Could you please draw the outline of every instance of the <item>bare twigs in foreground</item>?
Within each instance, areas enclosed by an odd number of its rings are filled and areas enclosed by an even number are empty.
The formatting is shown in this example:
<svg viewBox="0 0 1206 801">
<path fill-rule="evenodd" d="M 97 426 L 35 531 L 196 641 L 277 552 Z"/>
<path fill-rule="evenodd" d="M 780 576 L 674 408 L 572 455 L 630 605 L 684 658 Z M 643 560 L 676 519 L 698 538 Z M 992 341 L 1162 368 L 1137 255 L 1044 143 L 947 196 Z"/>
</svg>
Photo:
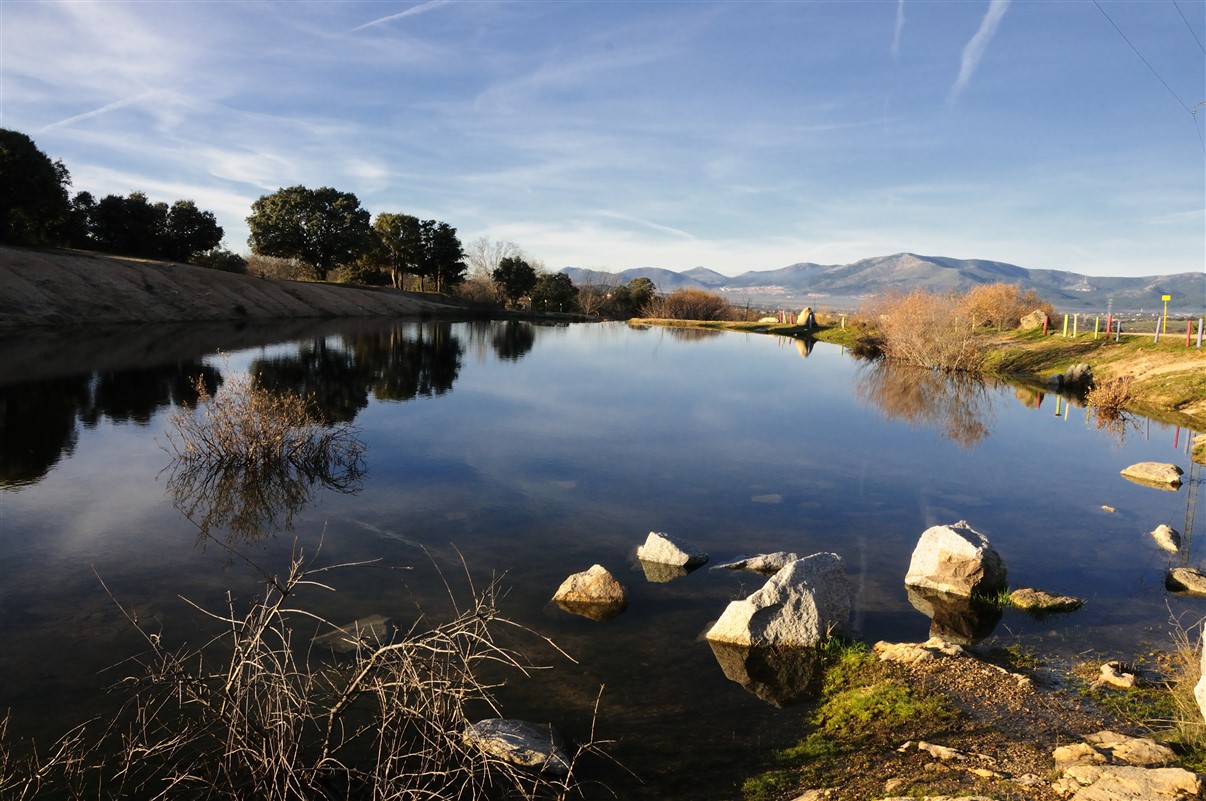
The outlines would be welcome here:
<svg viewBox="0 0 1206 801">
<path fill-rule="evenodd" d="M 497 615 L 494 584 L 479 592 L 447 622 L 386 642 L 367 642 L 350 657 L 338 660 L 294 639 L 294 632 L 335 627 L 294 606 L 299 589 L 328 587 L 299 557 L 293 559 L 288 575 L 266 585 L 265 596 L 240 615 L 231 602 L 222 614 L 204 613 L 222 624 L 223 632 L 201 648 L 174 650 L 128 615 L 145 639 L 148 649 L 121 684 L 131 697 L 113 724 L 80 727 L 63 738 L 43 757 L 15 758 L 0 721 L 0 796 L 24 800 L 46 793 L 74 799 L 159 798 L 292 800 L 303 799 L 564 799 L 574 792 L 573 766 L 590 742 L 569 755 L 570 774 L 559 776 L 513 766 L 465 742 L 463 735 L 473 713 L 499 714 L 488 684 L 479 677 L 489 665 L 524 671 L 529 667 L 521 654 L 496 642 L 492 633 L 500 625 L 515 625 Z"/>
</svg>

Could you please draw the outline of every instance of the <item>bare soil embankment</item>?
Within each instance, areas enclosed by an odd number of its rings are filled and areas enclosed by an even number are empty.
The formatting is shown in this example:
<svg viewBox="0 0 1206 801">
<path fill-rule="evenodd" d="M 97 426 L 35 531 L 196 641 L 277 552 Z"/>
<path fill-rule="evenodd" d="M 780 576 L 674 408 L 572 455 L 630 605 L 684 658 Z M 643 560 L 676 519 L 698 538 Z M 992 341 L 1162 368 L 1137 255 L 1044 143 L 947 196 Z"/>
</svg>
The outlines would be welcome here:
<svg viewBox="0 0 1206 801">
<path fill-rule="evenodd" d="M 467 313 L 462 307 L 391 289 L 262 279 L 176 263 L 118 257 L 84 251 L 26 249 L 0 245 L 0 329 L 55 326 L 233 320 L 260 321 L 299 318 L 410 316 L 416 317 L 447 316 Z"/>
</svg>

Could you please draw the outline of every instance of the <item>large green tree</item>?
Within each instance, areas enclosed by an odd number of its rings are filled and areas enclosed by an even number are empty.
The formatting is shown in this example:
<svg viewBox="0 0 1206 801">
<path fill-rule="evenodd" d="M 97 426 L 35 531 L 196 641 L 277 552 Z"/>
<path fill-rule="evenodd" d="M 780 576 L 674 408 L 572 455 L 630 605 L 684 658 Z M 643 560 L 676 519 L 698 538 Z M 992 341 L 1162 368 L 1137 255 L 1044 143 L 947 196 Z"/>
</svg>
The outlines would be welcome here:
<svg viewBox="0 0 1206 801">
<path fill-rule="evenodd" d="M 406 275 L 419 272 L 423 266 L 424 254 L 423 229 L 420 220 L 416 217 L 404 214 L 379 213 L 373 223 L 373 232 L 376 238 L 375 261 L 389 271 L 392 287 L 403 290 Z"/>
<path fill-rule="evenodd" d="M 538 279 L 535 269 L 523 259 L 514 257 L 506 257 L 501 260 L 498 267 L 494 270 L 491 276 L 510 305 L 515 306 L 522 297 L 530 293 L 536 285 Z"/>
<path fill-rule="evenodd" d="M 166 203 L 151 203 L 145 194 L 133 191 L 128 197 L 109 195 L 101 199 L 92 210 L 89 228 L 95 245 L 98 249 L 112 253 L 149 258 L 160 257 L 162 253 L 163 234 L 166 229 L 169 208 Z"/>
<path fill-rule="evenodd" d="M 575 308 L 578 289 L 574 285 L 571 278 L 566 273 L 552 273 L 540 276 L 531 292 L 532 305 L 534 309 L 561 312 L 571 311 Z"/>
<path fill-rule="evenodd" d="M 200 254 L 211 251 L 220 245 L 224 232 L 213 213 L 199 209 L 192 200 L 177 200 L 168 211 L 161 246 L 164 257 L 182 261 L 191 261 Z"/>
<path fill-rule="evenodd" d="M 68 188 L 70 181 L 69 173 L 61 161 L 51 161 L 26 134 L 0 127 L 0 241 L 16 244 L 34 245 L 57 244 L 62 240 L 62 230 L 70 211 Z"/>
<path fill-rule="evenodd" d="M 362 209 L 357 196 L 327 187 L 312 190 L 303 186 L 293 186 L 261 197 L 252 205 L 252 214 L 246 219 L 250 229 L 249 244 L 254 254 L 295 259 L 309 265 L 316 279 L 323 281 L 336 266 L 351 263 L 372 246 L 369 211 Z"/>
<path fill-rule="evenodd" d="M 434 279 L 436 292 L 442 292 L 463 281 L 466 268 L 463 249 L 455 228 L 444 222 L 433 220 L 425 220 L 420 223 L 423 246 L 423 257 L 420 269 L 420 276 Z"/>
</svg>

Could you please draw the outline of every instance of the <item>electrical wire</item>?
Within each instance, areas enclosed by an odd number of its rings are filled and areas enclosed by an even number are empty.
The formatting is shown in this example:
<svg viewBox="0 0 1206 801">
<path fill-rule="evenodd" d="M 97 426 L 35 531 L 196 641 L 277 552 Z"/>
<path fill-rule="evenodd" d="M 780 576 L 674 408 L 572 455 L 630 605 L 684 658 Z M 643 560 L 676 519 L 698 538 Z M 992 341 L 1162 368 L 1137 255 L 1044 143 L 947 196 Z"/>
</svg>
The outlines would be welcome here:
<svg viewBox="0 0 1206 801">
<path fill-rule="evenodd" d="M 1206 150 L 1206 142 L 1203 138 L 1202 132 L 1198 127 L 1196 114 L 1172 89 L 1169 85 L 1152 66 L 1137 48 L 1107 13 L 1097 0 L 1093 0 L 1094 4 L 1102 14 L 1149 70 L 1160 82 L 1173 97 L 1190 115 L 1194 125 L 1195 131 L 1204 150 Z"/>
<path fill-rule="evenodd" d="M 1189 22 L 1180 8 L 1176 0 L 1172 0 L 1172 3 L 1191 34 L 1201 50 L 1206 54 L 1206 48 L 1198 37 L 1197 33 Z"/>
</svg>

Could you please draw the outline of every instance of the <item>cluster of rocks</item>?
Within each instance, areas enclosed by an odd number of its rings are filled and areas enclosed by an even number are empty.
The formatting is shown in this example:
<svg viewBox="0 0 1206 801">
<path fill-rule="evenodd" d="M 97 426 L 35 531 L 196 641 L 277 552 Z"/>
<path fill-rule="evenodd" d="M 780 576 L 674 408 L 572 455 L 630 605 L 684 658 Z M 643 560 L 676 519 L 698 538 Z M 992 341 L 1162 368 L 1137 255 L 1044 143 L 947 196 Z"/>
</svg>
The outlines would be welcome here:
<svg viewBox="0 0 1206 801">
<path fill-rule="evenodd" d="M 923 753 L 932 760 L 927 766 L 932 771 L 965 771 L 985 779 L 1010 782 L 1024 792 L 1026 788 L 1048 787 L 1056 794 L 1071 801 L 1175 801 L 1202 797 L 1203 784 L 1200 775 L 1173 765 L 1177 758 L 1170 748 L 1147 738 L 1135 738 L 1109 731 L 1102 731 L 1085 737 L 1082 742 L 1058 747 L 1052 753 L 1057 778 L 1050 782 L 1033 772 L 1012 776 L 989 756 L 922 741 L 909 741 L 898 747 L 897 754 Z M 909 782 L 904 778 L 894 778 L 885 782 L 883 801 L 997 801 L 989 796 L 892 796 Z M 810 789 L 792 801 L 828 801 L 842 796 L 835 788 Z"/>
<path fill-rule="evenodd" d="M 1155 462 L 1141 462 L 1127 467 L 1121 471 L 1121 476 L 1134 483 L 1165 491 L 1177 491 L 1182 485 L 1183 470 L 1174 464 Z M 1169 566 L 1165 576 L 1165 587 L 1169 592 L 1206 598 L 1206 573 L 1197 568 L 1185 566 Z M 1174 554 L 1181 553 L 1182 534 L 1167 524 L 1160 524 L 1149 534 L 1161 549 Z"/>
</svg>

